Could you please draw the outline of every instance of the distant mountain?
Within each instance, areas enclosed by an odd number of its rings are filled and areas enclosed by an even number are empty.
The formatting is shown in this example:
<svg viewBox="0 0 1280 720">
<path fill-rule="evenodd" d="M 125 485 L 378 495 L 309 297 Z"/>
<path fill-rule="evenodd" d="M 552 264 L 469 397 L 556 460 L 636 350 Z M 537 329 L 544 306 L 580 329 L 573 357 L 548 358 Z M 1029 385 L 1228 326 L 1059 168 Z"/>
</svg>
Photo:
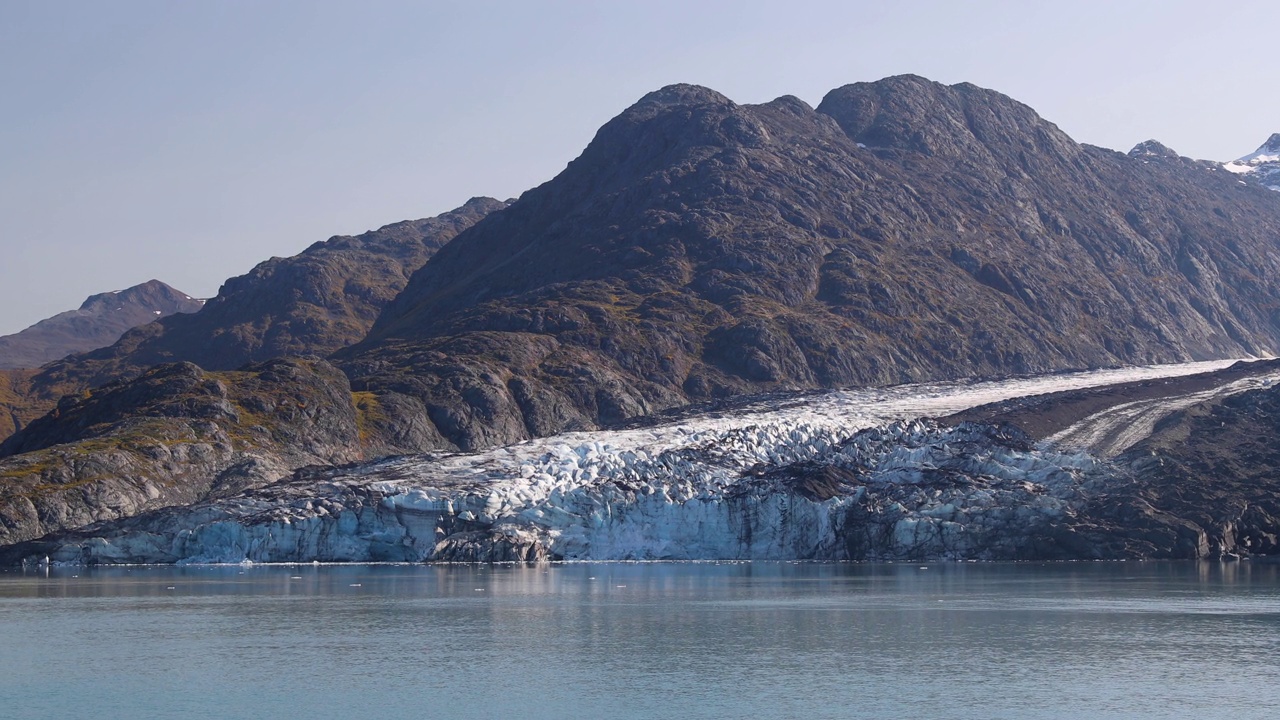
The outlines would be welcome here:
<svg viewBox="0 0 1280 720">
<path fill-rule="evenodd" d="M 1231 162 L 1224 163 L 1223 167 L 1229 171 L 1246 177 L 1275 191 L 1280 191 L 1280 133 L 1275 133 L 1265 143 L 1254 152 Z"/>
<path fill-rule="evenodd" d="M 9 383 L 24 390 L 9 404 L 0 392 L 0 437 L 7 434 L 3 425 L 27 423 L 51 409 L 60 397 L 107 383 L 136 377 L 154 365 L 173 362 L 191 362 L 206 370 L 226 370 L 287 355 L 323 357 L 362 338 L 384 306 L 403 288 L 411 274 L 453 237 L 506 203 L 489 198 L 473 198 L 461 207 L 436 217 L 396 223 L 356 236 L 339 236 L 314 244 L 296 256 L 266 260 L 245 275 L 227 280 L 216 296 L 193 314 L 175 315 L 127 333 L 111 346 L 60 360 L 31 377 L 17 378 Z"/>
<path fill-rule="evenodd" d="M 35 368 L 73 353 L 85 352 L 110 345 L 131 329 L 179 313 L 195 313 L 204 304 L 156 279 L 124 290 L 92 295 L 76 310 L 67 311 L 41 321 L 15 334 L 0 337 L 0 369 Z"/>
</svg>

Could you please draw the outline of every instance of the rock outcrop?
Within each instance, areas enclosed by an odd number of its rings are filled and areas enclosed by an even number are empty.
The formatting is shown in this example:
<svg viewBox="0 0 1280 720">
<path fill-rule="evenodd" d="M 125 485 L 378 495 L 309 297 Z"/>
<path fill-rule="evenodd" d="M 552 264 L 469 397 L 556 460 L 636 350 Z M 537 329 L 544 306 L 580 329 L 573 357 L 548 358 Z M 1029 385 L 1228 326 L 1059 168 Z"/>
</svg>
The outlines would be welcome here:
<svg viewBox="0 0 1280 720">
<path fill-rule="evenodd" d="M 274 360 L 235 371 L 207 373 L 189 362 L 158 366 L 134 381 L 109 385 L 62 401 L 52 413 L 32 423 L 0 445 L 0 546 L 107 519 L 125 517 L 148 510 L 230 495 L 286 477 L 297 467 L 350 462 L 361 457 L 357 440 L 361 419 L 345 376 L 323 361 Z"/>
<path fill-rule="evenodd" d="M 15 334 L 0 337 L 0 370 L 36 368 L 74 353 L 80 353 L 111 345 L 129 330 L 178 313 L 194 313 L 201 309 L 203 301 L 194 299 L 158 280 L 153 280 L 119 291 L 92 295 L 76 310 L 67 311 L 41 321 Z"/>
<path fill-rule="evenodd" d="M 1280 434 L 1280 384 L 1268 388 L 1200 403 L 1170 416 L 1157 425 L 1152 435 L 1134 448 L 1126 457 L 1134 464 L 1139 481 L 1138 496 L 1152 507 L 1184 520 L 1201 531 L 1210 556 L 1280 555 L 1280 452 L 1275 443 Z"/>
</svg>

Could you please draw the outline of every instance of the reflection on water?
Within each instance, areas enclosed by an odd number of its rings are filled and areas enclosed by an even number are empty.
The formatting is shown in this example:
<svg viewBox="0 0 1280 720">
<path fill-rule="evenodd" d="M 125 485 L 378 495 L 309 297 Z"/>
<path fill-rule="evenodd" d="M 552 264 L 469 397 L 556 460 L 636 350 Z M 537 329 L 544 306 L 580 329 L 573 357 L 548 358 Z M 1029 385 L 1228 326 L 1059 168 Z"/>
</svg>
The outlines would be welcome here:
<svg viewBox="0 0 1280 720">
<path fill-rule="evenodd" d="M 531 567 L 316 566 L 65 569 L 0 573 L 0 716 L 39 718 L 225 717 L 408 718 L 824 718 L 1269 717 L 1280 698 L 1280 564 L 1236 563 L 1104 563 L 1025 565 L 841 565 L 777 563 L 577 564 Z"/>
</svg>

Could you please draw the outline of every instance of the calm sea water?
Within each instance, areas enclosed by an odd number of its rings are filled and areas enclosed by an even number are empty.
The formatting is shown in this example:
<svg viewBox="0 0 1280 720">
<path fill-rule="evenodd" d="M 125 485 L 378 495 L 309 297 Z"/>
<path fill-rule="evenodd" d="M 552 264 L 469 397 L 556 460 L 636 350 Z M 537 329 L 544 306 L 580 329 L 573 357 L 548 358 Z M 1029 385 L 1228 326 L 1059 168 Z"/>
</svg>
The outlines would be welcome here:
<svg viewBox="0 0 1280 720">
<path fill-rule="evenodd" d="M 1280 714 L 1280 566 L 1271 564 L 1119 563 L 1024 565 L 574 564 L 536 567 L 309 566 L 76 569 L 0 573 L 0 718 L 14 718 L 630 718 L 1273 718 Z"/>
</svg>

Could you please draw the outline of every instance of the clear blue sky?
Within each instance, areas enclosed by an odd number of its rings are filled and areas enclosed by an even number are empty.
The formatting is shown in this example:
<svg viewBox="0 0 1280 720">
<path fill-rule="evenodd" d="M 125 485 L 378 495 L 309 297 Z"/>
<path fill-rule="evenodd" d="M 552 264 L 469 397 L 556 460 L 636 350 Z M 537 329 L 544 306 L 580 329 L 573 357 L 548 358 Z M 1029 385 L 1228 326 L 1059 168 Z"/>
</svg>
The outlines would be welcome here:
<svg viewBox="0 0 1280 720">
<path fill-rule="evenodd" d="M 1123 150 L 1152 137 L 1191 157 L 1228 159 L 1250 152 L 1280 128 L 1280 67 L 1271 33 L 1280 26 L 1280 2 L 699 2 L 525 2 L 137 1 L 0 0 L 0 335 L 79 304 L 86 295 L 158 278 L 196 296 L 212 296 L 223 280 L 273 255 L 292 255 L 315 241 L 451 209 L 475 194 L 509 198 L 552 177 L 585 146 L 599 126 L 648 91 L 676 81 L 707 85 L 742 103 L 793 93 L 814 105 L 832 87 L 904 73 L 994 88 L 1027 103 L 1081 141 Z"/>
</svg>

